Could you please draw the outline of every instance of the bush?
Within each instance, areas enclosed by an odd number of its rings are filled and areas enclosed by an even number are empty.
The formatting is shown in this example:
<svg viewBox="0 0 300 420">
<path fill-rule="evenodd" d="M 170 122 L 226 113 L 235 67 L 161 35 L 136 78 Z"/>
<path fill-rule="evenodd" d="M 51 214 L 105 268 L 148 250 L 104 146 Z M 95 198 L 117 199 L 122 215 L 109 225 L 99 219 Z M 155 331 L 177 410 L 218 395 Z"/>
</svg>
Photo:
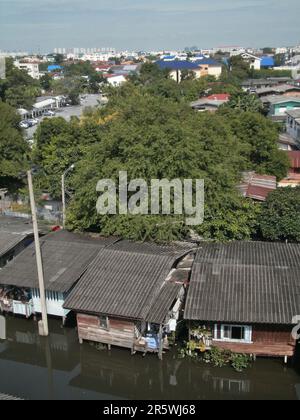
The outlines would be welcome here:
<svg viewBox="0 0 300 420">
<path fill-rule="evenodd" d="M 189 343 L 187 343 L 186 347 L 181 349 L 179 353 L 179 358 L 184 358 L 188 356 L 195 360 L 200 360 L 208 364 L 212 364 L 214 367 L 218 367 L 231 366 L 234 370 L 238 372 L 242 372 L 250 366 L 251 361 L 251 357 L 245 354 L 240 354 L 234 353 L 229 350 L 225 350 L 217 347 L 213 347 L 202 356 L 204 357 L 200 357 L 199 353 L 196 352 L 194 347 Z"/>
</svg>

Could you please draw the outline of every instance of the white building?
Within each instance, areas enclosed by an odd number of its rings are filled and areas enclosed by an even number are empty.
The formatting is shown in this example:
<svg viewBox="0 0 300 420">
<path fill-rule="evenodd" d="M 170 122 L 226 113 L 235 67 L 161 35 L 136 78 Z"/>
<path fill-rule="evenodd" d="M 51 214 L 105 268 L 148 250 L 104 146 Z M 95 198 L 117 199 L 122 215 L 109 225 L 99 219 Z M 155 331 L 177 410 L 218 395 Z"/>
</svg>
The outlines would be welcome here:
<svg viewBox="0 0 300 420">
<path fill-rule="evenodd" d="M 31 62 L 29 63 L 27 62 L 15 61 L 14 64 L 18 69 L 26 71 L 33 79 L 40 79 L 39 64 L 35 62 Z"/>
<path fill-rule="evenodd" d="M 250 54 L 246 52 L 240 55 L 245 61 L 249 62 L 250 68 L 254 69 L 255 70 L 260 70 L 261 68 L 261 58 L 257 57 L 254 55 Z"/>
<path fill-rule="evenodd" d="M 126 80 L 125 76 L 121 75 L 107 75 L 107 82 L 112 86 L 116 87 L 120 86 L 126 82 Z"/>
</svg>

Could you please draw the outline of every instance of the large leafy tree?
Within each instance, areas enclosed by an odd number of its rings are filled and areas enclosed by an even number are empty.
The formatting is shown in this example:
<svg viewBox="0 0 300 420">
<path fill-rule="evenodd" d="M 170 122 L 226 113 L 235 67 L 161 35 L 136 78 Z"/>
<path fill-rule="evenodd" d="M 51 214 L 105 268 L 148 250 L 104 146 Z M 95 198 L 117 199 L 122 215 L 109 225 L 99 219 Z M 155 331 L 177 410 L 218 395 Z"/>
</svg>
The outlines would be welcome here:
<svg viewBox="0 0 300 420">
<path fill-rule="evenodd" d="M 6 77 L 4 80 L 0 80 L 0 98 L 7 103 L 15 108 L 31 108 L 31 107 L 35 101 L 35 99 L 40 93 L 40 88 L 39 81 L 35 80 L 28 75 L 26 71 L 20 70 L 13 65 L 13 59 L 6 59 Z"/>
<path fill-rule="evenodd" d="M 7 188 L 10 190 L 14 190 L 20 183 L 20 174 L 25 168 L 29 150 L 28 146 L 23 137 L 18 125 L 20 120 L 15 110 L 8 105 L 0 101 L 0 188 Z"/>
<path fill-rule="evenodd" d="M 204 224 L 194 228 L 198 233 L 208 238 L 220 239 L 249 238 L 254 225 L 256 208 L 239 196 L 235 186 L 239 179 L 240 161 L 239 145 L 223 117 L 195 113 L 188 107 L 160 97 L 149 95 L 136 91 L 135 95 L 124 98 L 121 103 L 112 102 L 109 107 L 92 117 L 101 124 L 101 137 L 99 141 L 89 146 L 86 153 L 78 164 L 74 181 L 75 195 L 70 207 L 69 216 L 70 227 L 77 229 L 90 229 L 110 234 L 116 234 L 136 239 L 170 240 L 184 237 L 189 229 L 184 223 L 185 217 L 155 216 L 110 216 L 100 217 L 96 211 L 97 194 L 95 188 L 99 179 L 110 178 L 117 180 L 119 171 L 127 170 L 129 179 L 144 178 L 150 186 L 151 179 L 168 179 L 181 178 L 204 179 L 206 192 L 205 203 L 207 216 Z M 239 224 L 235 214 L 239 214 Z"/>
<path fill-rule="evenodd" d="M 262 208 L 262 212 L 259 221 L 260 229 L 263 240 L 274 241 L 282 241 L 286 240 L 292 242 L 300 242 L 300 187 L 294 188 L 290 187 L 280 188 L 270 194 L 267 199 Z"/>
<path fill-rule="evenodd" d="M 254 170 L 261 174 L 267 174 L 276 176 L 278 180 L 283 179 L 287 174 L 290 164 L 289 160 L 286 153 L 278 149 L 278 129 L 276 125 L 259 113 L 253 112 L 240 112 L 226 108 L 219 111 L 231 127 L 232 131 L 239 140 L 240 145 L 241 155 L 244 159 L 244 170 Z"/>
<path fill-rule="evenodd" d="M 88 230 L 138 239 L 167 240 L 182 238 L 189 232 L 189 227 L 185 225 L 185 216 L 98 216 L 96 209 L 97 196 L 96 187 L 98 180 L 107 178 L 117 180 L 119 171 L 128 171 L 128 179 L 143 178 L 150 184 L 151 179 L 205 179 L 205 219 L 203 224 L 193 227 L 194 231 L 205 238 L 221 240 L 236 239 L 249 239 L 256 228 L 260 207 L 240 196 L 236 188 L 243 170 L 256 170 L 262 173 L 272 173 L 280 178 L 286 174 L 288 164 L 283 153 L 277 150 L 278 133 L 274 125 L 266 120 L 261 114 L 225 109 L 215 114 L 194 112 L 189 106 L 181 93 L 177 96 L 184 83 L 198 83 L 199 81 L 188 80 L 178 85 L 167 77 L 157 77 L 156 70 L 151 68 L 151 74 L 156 80 L 143 82 L 136 80 L 117 88 L 108 88 L 109 103 L 106 107 L 86 113 L 81 119 L 67 123 L 59 119 L 46 120 L 37 131 L 35 149 L 35 159 L 44 171 L 39 176 L 40 185 L 52 192 L 56 197 L 60 197 L 60 176 L 65 169 L 76 161 L 76 168 L 69 180 L 75 193 L 69 208 L 69 226 L 73 229 Z M 165 94 L 168 84 L 173 93 Z"/>
<path fill-rule="evenodd" d="M 226 107 L 231 108 L 238 111 L 253 112 L 259 112 L 263 111 L 263 107 L 262 103 L 256 95 L 251 94 L 241 91 L 243 92 L 237 92 L 232 94 L 228 103 L 223 106 Z"/>
</svg>

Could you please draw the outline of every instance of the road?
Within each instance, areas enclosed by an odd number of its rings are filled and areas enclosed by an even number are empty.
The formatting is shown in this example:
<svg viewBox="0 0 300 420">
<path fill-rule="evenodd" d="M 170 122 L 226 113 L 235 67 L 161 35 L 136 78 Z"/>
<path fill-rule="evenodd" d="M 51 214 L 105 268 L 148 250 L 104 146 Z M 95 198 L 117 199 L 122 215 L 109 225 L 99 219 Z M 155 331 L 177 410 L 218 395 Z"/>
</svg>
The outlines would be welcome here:
<svg viewBox="0 0 300 420">
<path fill-rule="evenodd" d="M 85 108 L 92 107 L 96 107 L 101 99 L 101 95 L 97 94 L 89 94 L 91 95 L 86 95 L 86 99 L 82 101 L 81 105 L 75 106 L 71 106 L 63 108 L 56 110 L 56 116 L 58 117 L 62 117 L 68 121 L 73 117 L 80 117 L 82 114 Z M 35 126 L 25 130 L 26 138 L 29 140 L 33 139 L 34 134 L 36 131 L 38 127 L 38 125 Z M 41 117 L 43 118 L 39 118 L 39 122 L 41 122 L 45 117 Z"/>
</svg>

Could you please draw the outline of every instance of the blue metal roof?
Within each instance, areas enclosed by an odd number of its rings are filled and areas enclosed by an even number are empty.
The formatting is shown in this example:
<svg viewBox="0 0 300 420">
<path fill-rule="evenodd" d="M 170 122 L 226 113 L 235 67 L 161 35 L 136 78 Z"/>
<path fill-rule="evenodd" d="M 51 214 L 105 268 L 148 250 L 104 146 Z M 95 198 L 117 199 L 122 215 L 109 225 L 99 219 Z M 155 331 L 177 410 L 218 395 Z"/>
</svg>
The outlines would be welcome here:
<svg viewBox="0 0 300 420">
<path fill-rule="evenodd" d="M 216 60 L 209 58 L 205 58 L 198 60 L 195 62 L 198 66 L 201 65 L 210 65 L 217 66 L 221 64 L 216 61 Z"/>
<path fill-rule="evenodd" d="M 48 72 L 51 72 L 57 70 L 62 70 L 63 68 L 62 66 L 58 65 L 49 65 L 48 68 Z"/>
<path fill-rule="evenodd" d="M 199 66 L 197 64 L 187 61 L 165 61 L 161 60 L 156 62 L 156 63 L 160 68 L 161 69 L 180 70 L 194 70 L 199 69 Z"/>
<path fill-rule="evenodd" d="M 263 56 L 261 59 L 261 67 L 274 67 L 275 65 L 275 61 L 273 57 L 267 56 Z"/>
<path fill-rule="evenodd" d="M 176 58 L 176 56 L 174 55 L 170 55 L 168 56 L 164 56 L 162 60 L 175 60 Z"/>
</svg>

